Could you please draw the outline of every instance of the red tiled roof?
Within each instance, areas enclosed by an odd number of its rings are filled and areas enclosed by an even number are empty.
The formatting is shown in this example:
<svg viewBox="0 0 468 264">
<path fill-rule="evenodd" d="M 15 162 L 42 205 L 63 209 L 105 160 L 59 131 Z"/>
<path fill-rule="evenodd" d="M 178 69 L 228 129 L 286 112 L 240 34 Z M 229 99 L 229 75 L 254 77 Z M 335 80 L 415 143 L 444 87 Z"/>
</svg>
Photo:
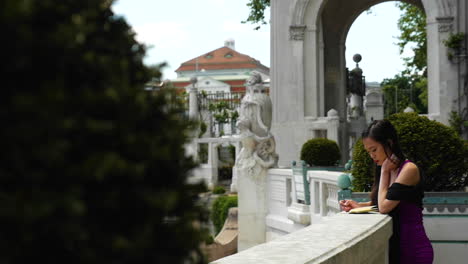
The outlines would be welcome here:
<svg viewBox="0 0 468 264">
<path fill-rule="evenodd" d="M 176 72 L 185 71 L 192 71 L 196 70 L 196 65 L 198 62 L 198 69 L 212 70 L 223 69 L 229 69 L 262 68 L 266 70 L 270 70 L 266 66 L 262 65 L 259 61 L 247 55 L 238 52 L 228 47 L 225 46 L 212 51 L 185 62 L 180 65 Z"/>
</svg>

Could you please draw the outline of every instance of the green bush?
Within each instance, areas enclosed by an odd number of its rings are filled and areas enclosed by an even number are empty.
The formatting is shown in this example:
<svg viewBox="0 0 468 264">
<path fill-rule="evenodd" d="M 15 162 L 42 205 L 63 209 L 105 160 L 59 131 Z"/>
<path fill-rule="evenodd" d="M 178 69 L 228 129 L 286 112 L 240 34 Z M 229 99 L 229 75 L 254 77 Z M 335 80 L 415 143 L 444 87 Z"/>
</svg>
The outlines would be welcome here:
<svg viewBox="0 0 468 264">
<path fill-rule="evenodd" d="M 323 138 L 317 138 L 309 140 L 303 144 L 300 157 L 304 161 L 311 166 L 334 166 L 338 164 L 340 159 L 340 151 L 338 146 L 335 141 Z"/>
<path fill-rule="evenodd" d="M 221 196 L 216 199 L 212 205 L 211 218 L 215 228 L 216 233 L 219 233 L 221 230 L 228 215 L 229 208 L 238 206 L 238 197 L 236 196 Z"/>
<path fill-rule="evenodd" d="M 361 138 L 356 143 L 353 150 L 353 157 L 351 173 L 353 177 L 352 187 L 353 185 L 353 191 L 358 192 L 369 192 L 371 189 L 373 181 L 373 177 L 375 169 L 375 165 L 373 161 L 367 152 L 364 148 Z"/>
<path fill-rule="evenodd" d="M 394 125 L 398 133 L 401 146 L 404 153 L 408 159 L 416 163 L 419 167 L 425 178 L 425 191 L 457 191 L 468 185 L 467 170 L 468 172 L 467 155 L 468 151 L 464 144 L 463 140 L 459 138 L 453 129 L 438 122 L 429 120 L 427 117 L 419 116 L 414 113 L 398 113 L 389 117 L 389 121 Z M 368 174 L 369 170 L 365 169 L 371 166 L 372 160 L 365 158 L 365 151 L 362 144 L 356 144 L 353 153 L 358 153 L 358 155 L 353 157 L 353 176 L 356 182 L 359 182 L 361 187 L 356 189 L 360 191 L 367 190 L 367 187 L 372 184 L 373 177 Z M 365 168 L 358 169 L 358 163 Z"/>
<path fill-rule="evenodd" d="M 189 141 L 188 135 L 194 133 L 182 117 L 186 110 L 176 101 L 173 93 L 159 92 L 153 96 L 142 88 L 153 77 L 160 78 L 160 74 L 144 66 L 145 47 L 136 41 L 134 32 L 122 17 L 113 15 L 109 0 L 78 1 L 72 0 L 52 0 L 30 1 L 5 0 L 0 3 L 0 22 L 9 41 L 2 41 L 2 94 L 0 98 L 0 118 L 2 125 L 0 132 L 0 216 L 1 222 L 0 263 L 26 263 L 39 260 L 45 263 L 191 263 L 203 260 L 200 243 L 204 236 L 199 227 L 209 217 L 196 202 L 204 186 L 187 184 L 188 173 L 195 167 L 193 160 L 185 155 L 184 145 Z"/>
<path fill-rule="evenodd" d="M 217 186 L 213 189 L 212 193 L 215 194 L 223 194 L 227 191 L 226 190 L 223 186 Z"/>
</svg>

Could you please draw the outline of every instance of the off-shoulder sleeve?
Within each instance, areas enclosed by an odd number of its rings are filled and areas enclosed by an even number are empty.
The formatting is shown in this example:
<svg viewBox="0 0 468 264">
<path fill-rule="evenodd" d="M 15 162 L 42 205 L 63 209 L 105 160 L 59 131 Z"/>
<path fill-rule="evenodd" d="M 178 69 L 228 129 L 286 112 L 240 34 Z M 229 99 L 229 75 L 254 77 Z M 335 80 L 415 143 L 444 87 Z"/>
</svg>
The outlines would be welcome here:
<svg viewBox="0 0 468 264">
<path fill-rule="evenodd" d="M 398 183 L 394 182 L 389 188 L 387 194 L 386 199 L 391 200 L 399 200 L 399 201 L 403 200 L 410 201 L 414 201 L 416 197 L 417 199 L 418 193 L 415 186 L 411 186 Z"/>
</svg>

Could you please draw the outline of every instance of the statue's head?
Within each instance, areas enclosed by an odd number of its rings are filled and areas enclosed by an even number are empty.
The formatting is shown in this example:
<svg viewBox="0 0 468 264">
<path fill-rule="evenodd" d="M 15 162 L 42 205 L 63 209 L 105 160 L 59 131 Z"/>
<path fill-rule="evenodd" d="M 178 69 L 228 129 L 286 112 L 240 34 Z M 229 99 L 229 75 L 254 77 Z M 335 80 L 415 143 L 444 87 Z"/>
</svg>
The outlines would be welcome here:
<svg viewBox="0 0 468 264">
<path fill-rule="evenodd" d="M 249 78 L 247 79 L 246 84 L 248 86 L 252 86 L 258 84 L 262 84 L 262 78 L 260 74 L 256 72 L 253 72 Z"/>
<path fill-rule="evenodd" d="M 247 92 L 247 94 L 252 94 L 250 95 L 254 96 L 254 94 L 260 94 L 265 93 L 265 87 L 264 87 L 262 78 L 260 74 L 256 72 L 254 72 L 246 82 Z"/>
</svg>

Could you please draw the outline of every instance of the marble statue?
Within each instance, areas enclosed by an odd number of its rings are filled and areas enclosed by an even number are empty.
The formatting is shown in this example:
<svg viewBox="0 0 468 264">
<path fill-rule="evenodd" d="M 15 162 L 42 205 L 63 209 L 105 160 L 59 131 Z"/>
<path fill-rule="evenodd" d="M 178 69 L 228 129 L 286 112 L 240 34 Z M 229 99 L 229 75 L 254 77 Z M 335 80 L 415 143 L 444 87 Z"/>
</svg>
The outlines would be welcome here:
<svg viewBox="0 0 468 264">
<path fill-rule="evenodd" d="M 241 136 L 242 148 L 236 160 L 236 165 L 238 169 L 247 170 L 249 176 L 254 177 L 259 174 L 259 170 L 277 167 L 278 157 L 275 151 L 275 141 L 273 136 L 270 131 L 272 120 L 272 103 L 270 98 L 266 93 L 265 88 L 262 83 L 262 79 L 260 74 L 254 73 L 246 82 L 247 89 L 246 94 L 241 101 L 240 112 L 240 116 L 237 125 Z"/>
</svg>

